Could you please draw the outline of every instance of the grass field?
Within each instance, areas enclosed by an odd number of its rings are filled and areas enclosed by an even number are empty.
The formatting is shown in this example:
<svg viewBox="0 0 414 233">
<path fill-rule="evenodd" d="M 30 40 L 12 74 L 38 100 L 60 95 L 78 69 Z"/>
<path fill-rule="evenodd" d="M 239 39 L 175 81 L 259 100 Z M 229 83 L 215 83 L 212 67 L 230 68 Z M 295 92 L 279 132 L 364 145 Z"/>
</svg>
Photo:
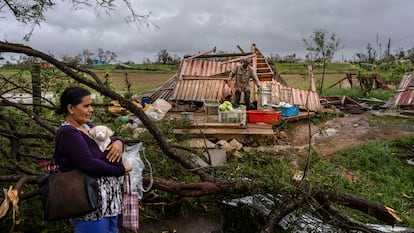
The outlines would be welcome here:
<svg viewBox="0 0 414 233">
<path fill-rule="evenodd" d="M 308 75 L 287 74 L 281 74 L 282 78 L 285 80 L 288 85 L 289 86 L 304 89 L 309 89 L 310 82 L 308 76 Z M 325 74 L 324 87 L 326 88 L 334 84 L 338 81 L 344 78 L 345 78 L 345 74 Z M 323 75 L 319 74 L 315 74 L 317 75 L 314 75 L 315 84 L 319 83 Z"/>
<path fill-rule="evenodd" d="M 298 62 L 294 63 L 279 63 L 275 64 L 275 67 L 277 71 L 281 74 L 289 74 L 308 75 L 308 63 L 302 62 Z M 328 63 L 326 67 L 325 73 L 328 74 L 344 74 L 350 72 L 357 72 L 358 68 L 356 65 L 349 63 Z M 315 74 L 321 74 L 322 72 L 322 64 L 315 64 L 313 68 L 314 75 Z"/>
<path fill-rule="evenodd" d="M 131 84 L 131 92 L 134 94 L 140 94 L 156 88 L 160 86 L 173 76 L 173 74 L 167 73 L 127 73 L 127 77 L 124 73 L 110 73 L 109 76 L 110 81 L 113 86 L 115 90 L 123 92 L 127 90 L 126 76 Z M 97 75 L 102 76 L 102 73 Z"/>
<path fill-rule="evenodd" d="M 125 80 L 125 73 L 127 73 L 128 79 L 131 83 L 131 92 L 139 94 L 145 92 L 160 86 L 171 77 L 173 76 L 176 71 L 173 66 L 156 67 L 141 65 L 140 70 L 117 70 L 112 67 L 101 67 L 95 70 L 99 76 L 103 77 L 105 73 L 108 73 L 112 84 L 117 91 L 126 91 L 127 87 Z M 309 84 L 307 64 L 303 63 L 283 63 L 275 65 L 277 72 L 279 72 L 288 85 L 293 87 L 305 89 L 309 89 Z M 333 64 L 329 64 L 325 76 L 324 87 L 327 87 L 344 78 L 346 72 L 355 72 L 355 66 L 349 63 L 337 63 Z M 318 83 L 322 75 L 322 70 L 319 66 L 315 66 L 314 73 L 315 82 Z"/>
<path fill-rule="evenodd" d="M 158 87 L 164 83 L 174 75 L 167 73 L 128 73 L 127 75 L 128 79 L 131 84 L 131 92 L 138 94 L 151 90 Z M 310 84 L 309 83 L 308 75 L 290 74 L 281 74 L 282 78 L 286 81 L 288 85 L 294 87 L 304 89 L 308 89 Z M 116 90 L 122 92 L 127 90 L 126 77 L 124 73 L 110 73 L 109 76 L 111 83 Z M 333 84 L 339 80 L 344 78 L 346 74 L 326 74 L 324 86 L 327 87 Z M 314 75 L 315 79 L 315 83 L 318 83 L 321 78 L 321 74 Z M 102 77 L 103 77 L 103 74 L 97 74 Z"/>
</svg>

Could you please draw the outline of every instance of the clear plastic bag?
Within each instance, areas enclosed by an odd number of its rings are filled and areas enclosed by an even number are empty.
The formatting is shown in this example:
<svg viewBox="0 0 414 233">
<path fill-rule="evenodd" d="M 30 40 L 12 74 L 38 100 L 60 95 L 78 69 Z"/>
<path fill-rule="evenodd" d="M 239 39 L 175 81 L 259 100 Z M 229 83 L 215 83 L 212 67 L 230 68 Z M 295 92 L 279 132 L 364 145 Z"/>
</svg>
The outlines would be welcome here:
<svg viewBox="0 0 414 233">
<path fill-rule="evenodd" d="M 162 120 L 164 118 L 165 114 L 161 109 L 153 107 L 154 106 L 150 106 L 145 112 L 148 117 L 153 120 L 158 121 Z"/>
<path fill-rule="evenodd" d="M 145 156 L 145 148 L 141 142 L 132 146 L 126 146 L 124 153 L 123 151 L 122 159 L 125 166 L 131 166 L 133 171 L 129 172 L 130 177 L 131 189 L 131 193 L 138 194 L 141 199 L 143 196 L 143 192 L 147 192 L 152 186 L 153 179 L 152 178 L 152 169 L 151 165 Z M 149 168 L 151 181 L 149 186 L 144 189 L 142 180 L 143 178 L 142 173 L 145 168 L 145 163 L 140 159 L 142 153 L 147 163 Z"/>
</svg>

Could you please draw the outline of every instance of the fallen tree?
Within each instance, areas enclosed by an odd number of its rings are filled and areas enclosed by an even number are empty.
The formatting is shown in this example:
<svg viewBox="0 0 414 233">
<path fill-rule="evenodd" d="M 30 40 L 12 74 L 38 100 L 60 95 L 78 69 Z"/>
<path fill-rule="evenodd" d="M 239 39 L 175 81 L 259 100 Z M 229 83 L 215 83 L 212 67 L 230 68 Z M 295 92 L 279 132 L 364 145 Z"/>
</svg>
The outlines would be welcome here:
<svg viewBox="0 0 414 233">
<path fill-rule="evenodd" d="M 256 186 L 269 186 L 269 184 L 263 184 L 245 180 L 237 182 L 216 177 L 200 167 L 185 155 L 174 149 L 174 145 L 170 144 L 160 130 L 149 118 L 142 109 L 138 107 L 129 100 L 105 86 L 98 76 L 91 71 L 80 69 L 73 65 L 66 64 L 51 56 L 27 46 L 0 41 L 0 52 L 18 53 L 41 59 L 53 65 L 72 79 L 95 90 L 110 99 L 118 101 L 120 105 L 138 117 L 152 136 L 163 153 L 182 167 L 199 178 L 199 182 L 194 183 L 177 180 L 168 180 L 158 177 L 154 179 L 153 188 L 184 197 L 200 197 L 210 195 L 241 194 L 249 194 Z M 352 230 L 358 229 L 367 232 L 378 232 L 341 214 L 332 204 L 342 205 L 362 212 L 386 223 L 393 225 L 401 221 L 394 213 L 392 209 L 382 204 L 348 194 L 321 188 L 309 189 L 308 185 L 304 182 L 295 183 L 291 181 L 296 190 L 291 192 L 281 206 L 276 205 L 267 220 L 267 225 L 263 228 L 262 232 L 275 232 L 278 222 L 289 213 L 298 208 L 306 205 L 313 206 L 323 212 L 324 220 L 343 229 Z M 11 148 L 9 158 L 9 163 L 21 173 L 35 175 L 31 176 L 23 175 L 1 176 L 0 180 L 4 182 L 17 182 L 13 187 L 19 197 L 22 185 L 26 183 L 36 184 L 38 176 L 45 173 L 29 169 L 19 164 L 19 147 L 20 139 L 30 134 L 19 134 L 16 125 L 12 118 L 4 115 L 0 115 L 5 122 L 9 122 L 8 129 L 3 126 L 0 130 L 0 136 L 9 139 Z M 24 105 L 7 101 L 4 97 L 0 95 L 0 105 L 13 107 L 25 114 L 29 122 L 34 122 L 46 132 L 43 134 L 35 133 L 50 140 L 57 128 L 55 122 L 50 123 Z M 19 199 L 31 198 L 39 194 L 37 190 L 23 195 Z M 148 177 L 144 177 L 144 184 L 148 182 Z M 87 74 L 86 78 L 83 74 Z"/>
</svg>

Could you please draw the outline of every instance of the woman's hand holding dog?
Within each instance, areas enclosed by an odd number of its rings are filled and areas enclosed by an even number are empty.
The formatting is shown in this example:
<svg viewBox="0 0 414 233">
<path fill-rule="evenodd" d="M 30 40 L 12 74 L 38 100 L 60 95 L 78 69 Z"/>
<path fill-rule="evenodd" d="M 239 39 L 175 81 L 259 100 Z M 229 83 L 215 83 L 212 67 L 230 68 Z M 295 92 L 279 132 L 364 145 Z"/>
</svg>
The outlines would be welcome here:
<svg viewBox="0 0 414 233">
<path fill-rule="evenodd" d="M 111 162 L 117 162 L 121 161 L 123 149 L 123 143 L 119 140 L 117 140 L 115 141 L 109 145 L 106 149 L 110 151 L 109 152 L 107 156 L 107 159 Z"/>
<path fill-rule="evenodd" d="M 124 164 L 125 170 L 125 175 L 126 175 L 130 172 L 132 171 L 132 167 L 127 165 L 126 167 Z"/>
</svg>

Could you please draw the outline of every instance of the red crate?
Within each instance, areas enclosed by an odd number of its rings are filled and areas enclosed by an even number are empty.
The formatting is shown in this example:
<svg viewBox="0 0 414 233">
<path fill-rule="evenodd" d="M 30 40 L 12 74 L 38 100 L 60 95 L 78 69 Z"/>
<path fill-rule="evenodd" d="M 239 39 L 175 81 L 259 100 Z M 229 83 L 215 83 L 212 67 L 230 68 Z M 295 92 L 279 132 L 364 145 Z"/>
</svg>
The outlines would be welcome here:
<svg viewBox="0 0 414 233">
<path fill-rule="evenodd" d="M 248 122 L 251 123 L 259 122 L 270 123 L 276 123 L 280 121 L 281 115 L 280 111 L 264 110 L 248 110 L 247 113 Z"/>
</svg>

